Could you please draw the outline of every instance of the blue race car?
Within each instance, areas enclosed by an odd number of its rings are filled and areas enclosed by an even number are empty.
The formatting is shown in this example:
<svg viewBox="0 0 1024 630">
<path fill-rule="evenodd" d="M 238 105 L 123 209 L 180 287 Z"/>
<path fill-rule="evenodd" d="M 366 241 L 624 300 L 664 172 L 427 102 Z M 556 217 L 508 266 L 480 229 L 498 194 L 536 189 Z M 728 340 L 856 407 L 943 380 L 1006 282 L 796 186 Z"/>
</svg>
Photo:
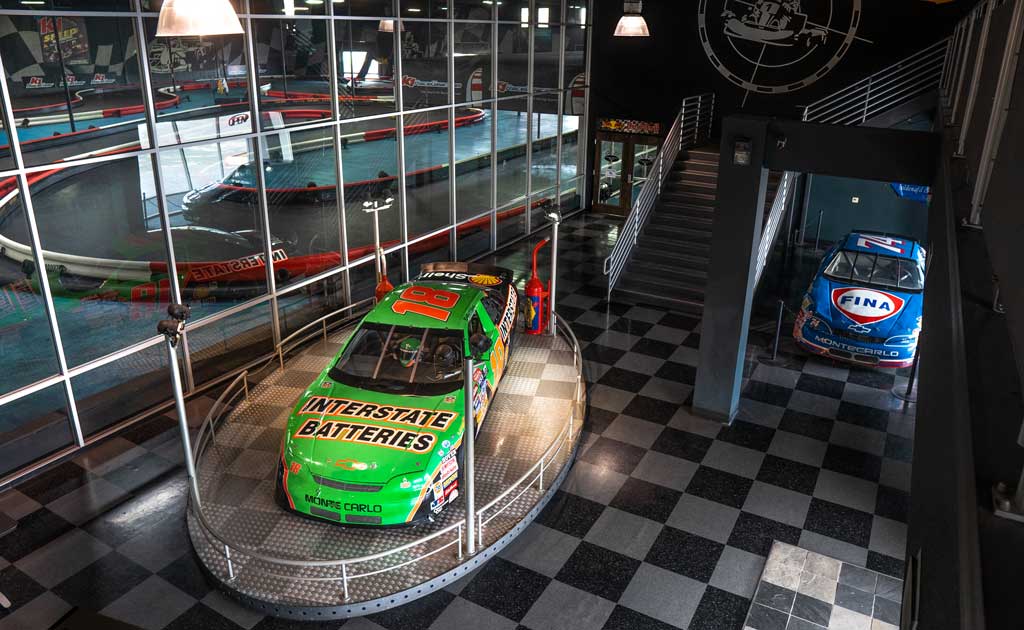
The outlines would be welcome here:
<svg viewBox="0 0 1024 630">
<path fill-rule="evenodd" d="M 926 253 L 919 243 L 907 237 L 875 234 L 857 231 L 851 233 L 827 252 L 805 296 L 794 327 L 794 337 L 799 346 L 815 354 L 855 364 L 892 368 L 906 367 L 912 364 L 920 334 Z"/>
</svg>

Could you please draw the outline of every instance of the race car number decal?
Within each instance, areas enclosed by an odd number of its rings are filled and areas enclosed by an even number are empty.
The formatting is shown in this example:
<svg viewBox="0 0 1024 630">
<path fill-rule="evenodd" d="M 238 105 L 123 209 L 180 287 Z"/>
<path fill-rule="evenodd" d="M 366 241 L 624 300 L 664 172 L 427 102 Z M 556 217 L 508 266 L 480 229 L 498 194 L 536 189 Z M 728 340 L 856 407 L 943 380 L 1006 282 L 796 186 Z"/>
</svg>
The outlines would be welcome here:
<svg viewBox="0 0 1024 630">
<path fill-rule="evenodd" d="M 392 310 L 398 314 L 404 314 L 410 312 L 434 319 L 446 322 L 451 314 L 449 310 L 458 303 L 459 295 L 449 291 L 422 286 L 409 286 L 400 295 L 400 299 L 393 303 Z"/>
<path fill-rule="evenodd" d="M 833 289 L 831 295 L 833 304 L 841 313 L 854 322 L 863 326 L 876 323 L 892 317 L 901 311 L 905 303 L 904 299 L 887 292 L 875 290 L 851 287 Z"/>
<path fill-rule="evenodd" d="M 902 246 L 906 243 L 902 240 L 889 237 L 875 235 L 863 234 L 858 237 L 857 246 L 866 249 L 881 249 L 898 254 L 904 254 L 906 249 Z"/>
</svg>

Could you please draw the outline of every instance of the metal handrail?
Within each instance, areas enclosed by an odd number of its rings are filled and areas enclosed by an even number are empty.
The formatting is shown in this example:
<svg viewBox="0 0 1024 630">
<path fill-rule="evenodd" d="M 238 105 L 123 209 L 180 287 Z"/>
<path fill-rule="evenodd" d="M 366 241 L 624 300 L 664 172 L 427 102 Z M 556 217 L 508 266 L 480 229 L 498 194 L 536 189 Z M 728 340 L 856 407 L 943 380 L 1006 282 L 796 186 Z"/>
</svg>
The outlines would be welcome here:
<svg viewBox="0 0 1024 630">
<path fill-rule="evenodd" d="M 766 268 L 769 256 L 780 230 L 791 199 L 796 188 L 795 183 L 797 173 L 790 171 L 786 171 L 781 178 L 769 215 L 765 220 L 757 256 L 754 287 L 758 286 L 765 268 Z"/>
<path fill-rule="evenodd" d="M 704 93 L 685 98 L 649 171 L 651 174 L 642 186 L 637 198 L 631 205 L 631 210 L 624 220 L 612 251 L 604 261 L 603 272 L 608 278 L 608 293 L 609 297 L 630 257 L 633 249 L 662 191 L 665 179 L 670 172 L 679 153 L 682 149 L 694 146 L 709 139 L 714 119 L 715 93 Z M 627 194 L 632 195 L 631 187 Z"/>
<path fill-rule="evenodd" d="M 873 116 L 916 97 L 940 88 L 952 38 L 947 37 L 885 68 L 805 106 L 803 114 L 803 121 L 846 125 L 863 123 Z"/>
<path fill-rule="evenodd" d="M 466 523 L 465 517 L 442 529 L 392 549 L 365 556 L 335 560 L 312 560 L 274 557 L 253 548 L 233 543 L 218 533 L 202 512 L 199 499 L 190 488 L 188 509 L 198 520 L 200 533 L 215 547 L 222 547 L 230 579 L 235 577 L 233 552 L 266 564 L 304 569 L 334 569 L 342 571 L 340 576 L 324 576 L 288 575 L 264 570 L 265 575 L 282 579 L 315 582 L 341 582 L 346 602 L 349 597 L 349 583 L 353 580 L 395 570 L 434 555 L 458 543 L 458 559 L 463 558 L 462 545 Z M 242 383 L 248 395 L 248 384 L 244 372 L 233 380 L 213 405 L 204 422 L 197 437 L 196 462 L 201 462 L 200 457 L 209 441 L 204 436 L 214 436 L 214 425 L 220 421 L 227 406 L 221 404 L 225 399 L 233 400 L 239 395 L 238 384 Z M 354 574 L 350 573 L 351 566 L 382 559 L 424 544 L 452 532 L 457 532 L 457 539 L 395 565 Z M 563 444 L 571 437 L 576 418 L 577 406 L 581 403 L 582 383 L 577 374 L 577 385 L 574 394 L 573 407 L 566 426 L 562 428 L 531 471 L 540 466 L 560 451 Z M 565 320 L 556 313 L 554 325 L 556 333 L 560 332 L 572 344 L 574 366 L 579 368 L 582 361 L 579 342 Z M 481 522 L 484 511 L 493 507 L 493 501 L 475 513 L 474 521 Z M 523 493 L 502 507 L 502 512 L 515 502 Z M 303 327 L 307 329 L 321 320 L 317 320 Z M 501 499 L 509 495 L 511 489 L 503 493 Z"/>
<path fill-rule="evenodd" d="M 324 339 L 326 342 L 328 330 L 327 320 L 335 317 L 340 313 L 347 311 L 353 311 L 348 317 L 353 317 L 356 309 L 373 304 L 376 298 L 370 297 L 336 309 L 308 323 L 297 329 L 277 343 L 275 350 L 278 356 L 280 365 L 283 370 L 284 366 L 284 351 L 285 346 L 304 332 L 319 324 L 321 325 Z"/>
</svg>

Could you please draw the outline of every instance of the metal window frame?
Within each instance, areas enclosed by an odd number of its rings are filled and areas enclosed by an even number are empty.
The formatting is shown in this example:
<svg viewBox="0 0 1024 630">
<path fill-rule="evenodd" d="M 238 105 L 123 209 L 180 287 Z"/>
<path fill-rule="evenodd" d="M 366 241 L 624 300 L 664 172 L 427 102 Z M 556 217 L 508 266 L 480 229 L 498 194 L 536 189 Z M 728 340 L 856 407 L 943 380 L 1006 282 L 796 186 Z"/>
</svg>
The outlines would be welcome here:
<svg viewBox="0 0 1024 630">
<path fill-rule="evenodd" d="M 323 129 L 333 144 L 337 194 L 338 235 L 342 259 L 340 265 L 286 286 L 277 286 L 272 251 L 267 183 L 262 168 L 255 169 L 259 228 L 263 231 L 262 249 L 266 258 L 266 293 L 191 322 L 192 333 L 251 309 L 270 308 L 270 324 L 274 344 L 282 339 L 280 300 L 315 284 L 340 277 L 345 304 L 352 301 L 351 271 L 372 261 L 372 254 L 351 261 L 344 189 L 344 165 L 341 136 L 347 123 L 384 119 L 395 120 L 396 131 L 403 131 L 408 113 L 445 109 L 448 121 L 449 199 L 448 224 L 418 235 L 409 234 L 404 133 L 396 133 L 396 160 L 402 176 L 397 178 L 401 241 L 385 250 L 386 255 L 401 253 L 403 279 L 410 278 L 409 247 L 447 232 L 452 258 L 458 259 L 458 227 L 489 216 L 490 220 L 490 249 L 481 257 L 498 249 L 498 211 L 522 202 L 525 232 L 500 244 L 505 248 L 545 227 L 542 220 L 533 225 L 530 207 L 539 193 L 532 182 L 536 74 L 534 69 L 537 21 L 536 0 L 529 1 L 525 158 L 526 178 L 524 196 L 498 204 L 498 116 L 503 101 L 522 103 L 525 95 L 498 95 L 499 25 L 523 26 L 521 20 L 499 20 L 493 4 L 489 19 L 401 18 L 398 0 L 391 0 L 391 15 L 371 16 L 336 15 L 334 3 L 326 3 L 325 15 L 289 15 L 253 13 L 247 0 L 238 15 L 243 25 L 242 54 L 247 66 L 249 112 L 253 123 L 248 133 L 161 145 L 157 124 L 161 118 L 155 102 L 153 76 L 148 54 L 152 41 L 145 30 L 160 14 L 142 10 L 142 0 L 132 0 L 124 11 L 97 11 L 0 9 L 0 15 L 30 17 L 44 16 L 126 20 L 132 24 L 144 109 L 142 117 L 124 124 L 146 124 L 149 145 L 113 155 L 96 155 L 100 149 L 71 156 L 57 162 L 26 166 L 14 118 L 13 97 L 0 59 L 0 115 L 9 132 L 13 167 L 0 170 L 0 178 L 15 178 L 27 220 L 34 262 L 39 269 L 45 269 L 46 250 L 42 248 L 28 176 L 39 172 L 142 159 L 150 161 L 165 262 L 170 270 L 177 267 L 162 154 L 168 150 L 183 152 L 191 148 L 218 145 L 228 140 L 245 142 L 253 158 L 260 164 L 267 137 L 277 136 L 281 130 L 262 128 L 256 27 L 263 20 L 325 20 L 332 118 L 286 125 L 289 133 Z M 41 296 L 57 362 L 57 372 L 13 390 L 0 392 L 0 408 L 58 385 L 62 387 L 72 441 L 68 446 L 0 476 L 0 490 L 53 463 L 58 462 L 148 416 L 170 408 L 170 400 L 128 418 L 120 419 L 86 436 L 83 432 L 72 380 L 138 353 L 149 351 L 163 341 L 156 334 L 76 365 L 69 365 L 49 282 L 41 282 Z M 346 118 L 340 106 L 338 76 L 344 71 L 338 50 L 339 24 L 346 28 L 357 22 L 377 22 L 385 18 L 399 21 L 394 36 L 395 111 Z M 441 105 L 406 110 L 403 94 L 401 24 L 405 22 L 444 24 L 447 41 L 448 103 Z M 478 104 L 490 112 L 490 208 L 459 220 L 455 160 L 457 149 L 454 123 L 457 107 Z M 489 90 L 481 99 L 471 99 L 468 84 L 462 98 L 457 98 L 455 70 L 456 24 L 488 24 L 490 41 Z M 568 98 L 565 83 L 565 43 L 568 35 L 567 6 L 563 1 L 558 21 L 547 24 L 561 28 L 559 44 L 555 196 L 561 203 L 564 117 Z M 230 376 L 225 374 L 203 383 L 196 383 L 187 337 L 181 362 L 188 392 L 193 395 Z M 588 0 L 586 27 L 586 84 L 589 88 L 594 8 Z M 584 152 L 589 134 L 590 94 L 588 88 L 576 143 Z M 169 274 L 170 299 L 181 302 L 184 290 L 176 274 Z M 587 201 L 586 182 L 579 173 L 581 210 Z"/>
</svg>

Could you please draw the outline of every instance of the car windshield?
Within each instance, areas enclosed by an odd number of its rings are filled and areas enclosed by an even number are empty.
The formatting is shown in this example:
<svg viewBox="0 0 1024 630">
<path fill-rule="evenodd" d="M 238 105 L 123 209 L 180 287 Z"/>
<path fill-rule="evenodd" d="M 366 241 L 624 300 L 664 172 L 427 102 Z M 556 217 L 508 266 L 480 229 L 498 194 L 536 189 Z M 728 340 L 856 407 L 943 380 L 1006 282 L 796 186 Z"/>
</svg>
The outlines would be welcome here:
<svg viewBox="0 0 1024 630">
<path fill-rule="evenodd" d="M 915 260 L 903 259 L 878 254 L 840 250 L 835 255 L 825 270 L 825 276 L 833 280 L 856 283 L 883 288 L 917 291 L 923 290 L 924 277 L 920 266 Z"/>
<path fill-rule="evenodd" d="M 366 323 L 358 329 L 341 356 L 329 372 L 330 378 L 340 383 L 365 390 L 404 395 L 435 396 L 450 393 L 462 387 L 463 342 L 461 334 L 455 331 Z"/>
</svg>

